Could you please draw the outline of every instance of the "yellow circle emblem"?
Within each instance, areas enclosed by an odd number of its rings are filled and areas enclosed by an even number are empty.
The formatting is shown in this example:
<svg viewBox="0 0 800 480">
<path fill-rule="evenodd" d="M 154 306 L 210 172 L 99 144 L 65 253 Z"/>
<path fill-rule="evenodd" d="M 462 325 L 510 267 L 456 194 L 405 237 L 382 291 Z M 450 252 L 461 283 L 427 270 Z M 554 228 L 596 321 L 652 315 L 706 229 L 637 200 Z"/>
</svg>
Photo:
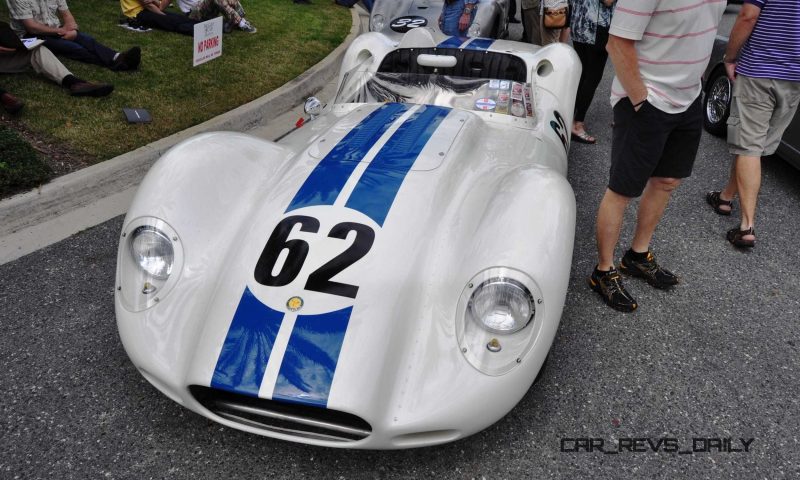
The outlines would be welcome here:
<svg viewBox="0 0 800 480">
<path fill-rule="evenodd" d="M 304 303 L 303 299 L 298 296 L 294 296 L 289 299 L 286 303 L 287 308 L 291 311 L 295 312 L 299 310 L 303 307 Z"/>
</svg>

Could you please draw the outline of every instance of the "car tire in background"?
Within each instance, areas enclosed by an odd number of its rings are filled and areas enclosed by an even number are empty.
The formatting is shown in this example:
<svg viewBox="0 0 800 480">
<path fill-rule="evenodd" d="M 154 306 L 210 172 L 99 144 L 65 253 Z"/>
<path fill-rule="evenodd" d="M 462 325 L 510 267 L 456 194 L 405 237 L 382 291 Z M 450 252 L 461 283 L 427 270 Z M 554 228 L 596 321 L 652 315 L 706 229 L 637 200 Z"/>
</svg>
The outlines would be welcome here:
<svg viewBox="0 0 800 480">
<path fill-rule="evenodd" d="M 712 72 L 706 84 L 705 94 L 703 100 L 703 107 L 704 125 L 706 130 L 713 135 L 720 137 L 725 137 L 727 133 L 727 120 L 729 116 L 731 103 L 733 86 L 730 80 L 728 79 L 724 68 L 721 66 Z"/>
</svg>

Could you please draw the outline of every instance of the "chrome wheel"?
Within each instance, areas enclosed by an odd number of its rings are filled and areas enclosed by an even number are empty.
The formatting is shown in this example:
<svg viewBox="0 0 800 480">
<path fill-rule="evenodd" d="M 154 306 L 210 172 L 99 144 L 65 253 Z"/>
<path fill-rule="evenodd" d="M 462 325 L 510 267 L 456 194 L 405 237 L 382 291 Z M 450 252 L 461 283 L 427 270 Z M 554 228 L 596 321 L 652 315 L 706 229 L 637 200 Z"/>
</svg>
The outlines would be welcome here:
<svg viewBox="0 0 800 480">
<path fill-rule="evenodd" d="M 725 121 L 727 117 L 727 112 L 730 104 L 732 87 L 729 79 L 724 74 L 715 79 L 708 92 L 708 100 L 706 104 L 706 117 L 709 122 L 714 124 L 718 124 Z"/>
</svg>

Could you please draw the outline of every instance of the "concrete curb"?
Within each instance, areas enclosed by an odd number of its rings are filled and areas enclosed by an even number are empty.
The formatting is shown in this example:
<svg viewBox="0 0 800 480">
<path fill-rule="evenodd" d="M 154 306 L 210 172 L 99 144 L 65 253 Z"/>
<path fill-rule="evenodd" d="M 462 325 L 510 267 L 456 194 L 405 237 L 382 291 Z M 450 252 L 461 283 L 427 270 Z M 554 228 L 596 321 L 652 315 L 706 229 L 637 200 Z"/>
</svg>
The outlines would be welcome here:
<svg viewBox="0 0 800 480">
<path fill-rule="evenodd" d="M 95 202 L 99 199 L 117 194 L 138 184 L 155 161 L 167 150 L 181 141 L 203 132 L 222 130 L 246 131 L 258 126 L 263 126 L 291 109 L 319 90 L 338 74 L 338 70 L 347 47 L 364 30 L 358 9 L 352 8 L 351 12 L 352 20 L 351 31 L 342 44 L 321 61 L 288 83 L 262 97 L 200 124 L 104 162 L 58 178 L 38 189 L 11 197 L 0 202 L 0 238 L 28 229 Z"/>
</svg>

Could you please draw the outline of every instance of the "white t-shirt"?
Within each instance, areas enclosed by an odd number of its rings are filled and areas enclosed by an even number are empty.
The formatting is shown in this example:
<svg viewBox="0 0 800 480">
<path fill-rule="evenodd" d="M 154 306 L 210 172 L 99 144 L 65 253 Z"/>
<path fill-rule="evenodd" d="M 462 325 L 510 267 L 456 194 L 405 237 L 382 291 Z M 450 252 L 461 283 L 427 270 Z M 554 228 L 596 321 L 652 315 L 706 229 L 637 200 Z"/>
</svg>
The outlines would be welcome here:
<svg viewBox="0 0 800 480">
<path fill-rule="evenodd" d="M 177 4 L 181 11 L 185 13 L 189 13 L 197 4 L 199 0 L 176 0 Z"/>
<path fill-rule="evenodd" d="M 609 34 L 628 39 L 635 40 L 640 74 L 648 90 L 648 102 L 666 113 L 680 113 L 686 111 L 701 92 L 701 78 L 708 63 L 719 24 L 726 7 L 727 0 L 617 0 Z M 628 96 L 616 76 L 611 87 L 611 105 L 615 105 L 619 100 Z"/>
</svg>

